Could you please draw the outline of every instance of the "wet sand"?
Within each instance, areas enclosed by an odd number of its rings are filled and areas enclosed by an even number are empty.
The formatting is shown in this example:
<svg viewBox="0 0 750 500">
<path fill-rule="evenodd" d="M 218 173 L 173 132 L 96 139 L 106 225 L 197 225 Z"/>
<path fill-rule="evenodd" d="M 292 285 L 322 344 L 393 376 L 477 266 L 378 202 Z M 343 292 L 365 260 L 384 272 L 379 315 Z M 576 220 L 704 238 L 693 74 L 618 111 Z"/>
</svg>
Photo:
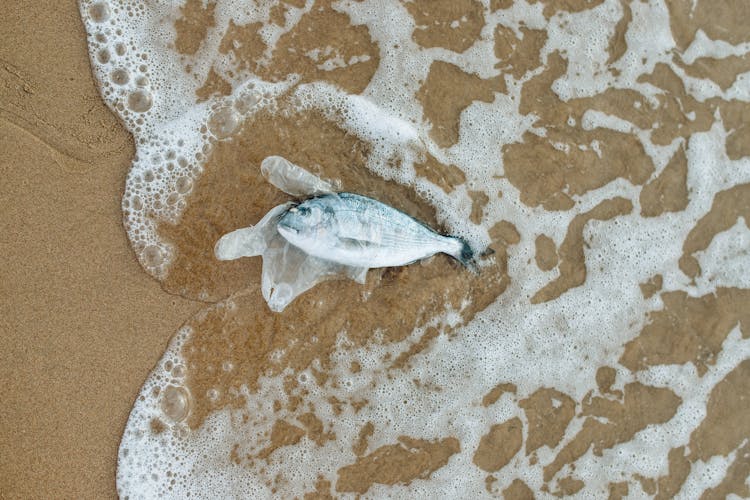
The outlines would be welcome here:
<svg viewBox="0 0 750 500">
<path fill-rule="evenodd" d="M 122 228 L 120 205 L 125 175 L 133 156 L 132 140 L 100 99 L 90 70 L 84 32 L 75 1 L 15 2 L 5 8 L 0 24 L 0 215 L 1 239 L 0 284 L 0 388 L 0 498 L 114 498 L 117 446 L 132 403 L 147 373 L 161 356 L 169 336 L 201 305 L 164 293 L 156 282 L 141 271 Z"/>
</svg>

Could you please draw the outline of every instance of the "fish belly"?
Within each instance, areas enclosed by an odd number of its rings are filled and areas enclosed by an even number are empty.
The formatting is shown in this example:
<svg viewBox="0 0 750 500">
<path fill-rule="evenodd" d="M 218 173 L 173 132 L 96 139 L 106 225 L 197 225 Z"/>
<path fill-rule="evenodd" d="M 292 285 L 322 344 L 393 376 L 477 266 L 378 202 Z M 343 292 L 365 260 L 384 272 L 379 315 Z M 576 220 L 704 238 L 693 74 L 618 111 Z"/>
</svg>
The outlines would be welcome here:
<svg viewBox="0 0 750 500">
<path fill-rule="evenodd" d="M 348 265 L 373 268 L 405 265 L 413 262 L 450 249 L 448 238 L 439 235 L 406 216 L 394 210 L 395 214 L 384 214 L 380 211 L 373 211 L 345 216 L 339 220 L 339 226 L 332 246 L 328 251 L 329 259 Z"/>
<path fill-rule="evenodd" d="M 374 246 L 362 247 L 354 243 L 342 241 L 319 257 L 328 260 L 351 266 L 373 268 L 402 266 L 426 258 L 442 251 L 434 246 L 427 247 L 423 246 L 401 246 L 397 248 L 382 246 Z"/>
</svg>

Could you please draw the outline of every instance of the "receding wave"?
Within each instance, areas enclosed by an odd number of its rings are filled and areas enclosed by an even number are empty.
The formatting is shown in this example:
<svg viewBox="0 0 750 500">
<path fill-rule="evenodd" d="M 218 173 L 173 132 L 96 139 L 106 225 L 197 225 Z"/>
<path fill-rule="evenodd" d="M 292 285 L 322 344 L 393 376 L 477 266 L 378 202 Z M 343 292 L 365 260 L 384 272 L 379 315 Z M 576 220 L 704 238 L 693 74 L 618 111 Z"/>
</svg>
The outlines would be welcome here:
<svg viewBox="0 0 750 500">
<path fill-rule="evenodd" d="M 142 267 L 169 292 L 208 303 L 178 331 L 135 402 L 120 445 L 117 484 L 122 498 L 170 497 L 435 498 L 563 496 L 716 498 L 747 495 L 748 406 L 744 400 L 750 378 L 750 230 L 749 39 L 741 2 L 683 2 L 447 0 L 381 0 L 187 1 L 81 0 L 92 66 L 105 101 L 133 135 L 137 149 L 122 201 L 124 228 Z M 324 281 L 297 298 L 281 314 L 269 310 L 261 294 L 261 259 L 216 260 L 212 249 L 222 234 L 257 223 L 270 209 L 291 199 L 263 179 L 260 162 L 277 154 L 346 190 L 370 196 L 486 250 L 478 276 L 443 255 L 401 268 L 369 270 L 365 284 L 344 280 Z"/>
</svg>

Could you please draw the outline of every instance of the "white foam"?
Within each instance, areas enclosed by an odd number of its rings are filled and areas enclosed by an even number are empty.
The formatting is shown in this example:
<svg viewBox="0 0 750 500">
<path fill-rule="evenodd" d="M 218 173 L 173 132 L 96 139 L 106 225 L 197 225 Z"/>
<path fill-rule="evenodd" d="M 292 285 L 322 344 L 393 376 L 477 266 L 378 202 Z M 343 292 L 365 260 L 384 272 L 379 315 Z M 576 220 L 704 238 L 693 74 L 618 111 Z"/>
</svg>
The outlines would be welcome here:
<svg viewBox="0 0 750 500">
<path fill-rule="evenodd" d="M 696 33 L 694 39 L 686 50 L 681 55 L 682 60 L 688 65 L 692 65 L 696 59 L 707 57 L 718 59 L 722 59 L 731 56 L 742 56 L 746 54 L 750 51 L 750 43 L 744 43 L 737 45 L 733 45 L 721 40 L 711 40 L 701 28 Z"/>
<path fill-rule="evenodd" d="M 704 272 L 694 285 L 678 268 L 682 244 L 690 228 L 710 210 L 715 193 L 750 179 L 750 161 L 729 162 L 723 147 L 728 133 L 720 122 L 687 140 L 689 204 L 685 210 L 650 219 L 639 217 L 639 187 L 621 178 L 577 197 L 571 211 L 550 211 L 522 204 L 519 189 L 503 177 L 502 145 L 519 142 L 538 117 L 519 114 L 521 83 L 540 71 L 524 76 L 520 82 L 496 69 L 492 38 L 497 22 L 518 32 L 522 25 L 548 31 L 541 59 L 558 50 L 569 60 L 568 71 L 552 85 L 561 100 L 595 95 L 612 87 L 637 90 L 652 104 L 663 90 L 636 81 L 659 63 L 670 64 L 696 100 L 719 96 L 750 99 L 750 85 L 741 78 L 725 94 L 713 83 L 688 77 L 673 62 L 668 10 L 662 2 L 633 2 L 625 55 L 614 64 L 621 74 L 606 71 L 607 46 L 623 10 L 618 0 L 578 13 L 559 12 L 547 23 L 542 14 L 544 3 L 515 2 L 511 9 L 489 13 L 479 41 L 461 55 L 441 48 L 422 49 L 412 39 L 414 23 L 401 1 L 335 1 L 332 8 L 348 14 L 354 24 L 365 24 L 380 49 L 380 66 L 361 96 L 348 95 L 330 83 L 316 82 L 293 88 L 303 107 L 342 117 L 340 126 L 373 146 L 367 166 L 379 175 L 416 188 L 435 206 L 441 221 L 479 246 L 488 243 L 487 230 L 500 220 L 510 220 L 521 232 L 521 242 L 509 250 L 510 287 L 498 300 L 450 337 L 441 334 L 402 370 L 386 370 L 387 363 L 419 338 L 421 329 L 395 345 L 380 342 L 376 331 L 368 346 L 354 348 L 342 331 L 328 382 L 319 387 L 311 373 L 293 374 L 308 393 L 297 392 L 337 438 L 318 447 L 305 437 L 297 445 L 280 448 L 266 461 L 238 466 L 228 459 L 232 444 L 240 443 L 243 454 L 259 452 L 275 419 L 294 416 L 274 413 L 272 401 L 285 398 L 282 375 L 262 378 L 257 394 L 244 389 L 246 408 L 214 412 L 198 430 L 189 430 L 180 411 L 185 384 L 180 350 L 191 331 L 181 330 L 144 386 L 130 416 L 120 447 L 117 485 L 122 497 L 271 497 L 268 482 L 281 475 L 276 495 L 291 497 L 311 490 L 320 473 L 335 485 L 337 469 L 357 460 L 350 446 L 366 421 L 377 425 L 368 450 L 396 442 L 401 434 L 424 439 L 459 438 L 461 450 L 427 480 L 416 480 L 407 485 L 373 486 L 365 497 L 486 497 L 485 474 L 472 464 L 472 454 L 490 426 L 518 415 L 528 433 L 528 423 L 517 402 L 541 387 L 554 387 L 578 401 L 596 387 L 595 372 L 602 365 L 617 366 L 623 344 L 638 335 L 650 311 L 662 307 L 659 296 L 643 300 L 638 284 L 662 273 L 665 290 L 684 290 L 700 295 L 722 286 L 748 286 L 748 230 L 744 218 L 696 255 Z M 228 137 L 257 109 L 273 109 L 276 97 L 297 83 L 294 75 L 275 85 L 238 68 L 232 55 L 219 57 L 218 46 L 228 25 L 261 22 L 269 59 L 273 44 L 314 5 L 289 9 L 283 28 L 267 22 L 273 2 L 217 1 L 214 26 L 195 56 L 179 56 L 171 48 L 180 1 L 81 0 L 81 11 L 88 35 L 92 65 L 105 100 L 134 136 L 137 152 L 124 189 L 123 214 L 127 234 L 145 270 L 158 277 L 166 276 L 175 251 L 155 231 L 159 220 L 177 222 L 213 144 Z M 716 364 L 701 378 L 690 365 L 657 367 L 635 374 L 618 367 L 617 387 L 636 381 L 669 388 L 684 400 L 673 420 L 646 428 L 633 439 L 595 456 L 591 451 L 562 472 L 586 480 L 578 498 L 605 497 L 609 482 L 638 473 L 653 477 L 666 473 L 668 449 L 684 444 L 704 413 L 708 393 L 750 351 L 734 330 Z M 458 144 L 443 150 L 431 138 L 423 110 L 415 96 L 433 61 L 447 61 L 483 78 L 504 77 L 509 90 L 487 103 L 472 103 L 461 115 Z M 633 201 L 633 212 L 608 221 L 590 221 L 583 230 L 587 281 L 550 302 L 532 305 L 528 299 L 560 272 L 543 272 L 533 264 L 535 236 L 546 233 L 559 246 L 573 217 L 617 195 Z M 584 418 L 576 415 L 556 449 L 540 448 L 536 465 L 521 451 L 496 477 L 499 492 L 518 476 L 538 492 L 543 469 L 582 427 Z M 580 124 L 588 131 L 603 127 L 637 135 L 660 173 L 683 140 L 677 138 L 668 146 L 654 146 L 649 133 L 617 117 L 589 109 Z M 413 165 L 429 154 L 464 171 L 468 181 L 449 194 L 417 175 Z M 718 459 L 695 465 L 680 495 L 689 499 L 718 481 L 729 461 Z M 212 67 L 232 84 L 232 94 L 198 103 L 195 93 Z M 747 49 L 707 40 L 700 32 L 683 57 L 736 54 Z M 519 390 L 485 409 L 478 401 L 498 382 L 514 382 Z M 468 191 L 483 191 L 490 197 L 479 226 L 467 220 L 472 207 Z M 347 406 L 336 416 L 328 397 L 368 399 L 358 413 Z M 431 320 L 436 327 L 457 323 L 458 312 L 447 310 Z M 149 428 L 155 418 L 167 424 L 164 432 L 155 435 Z M 353 360 L 363 367 L 357 375 L 348 371 Z M 167 412 L 162 401 L 172 391 Z"/>
<path fill-rule="evenodd" d="M 750 288 L 750 229 L 748 229 L 747 222 L 743 217 L 739 217 L 736 223 L 729 229 L 715 236 L 708 248 L 695 254 L 701 268 L 701 275 L 697 278 L 698 284 L 701 288 L 710 289 L 714 287 L 729 287 Z"/>
</svg>

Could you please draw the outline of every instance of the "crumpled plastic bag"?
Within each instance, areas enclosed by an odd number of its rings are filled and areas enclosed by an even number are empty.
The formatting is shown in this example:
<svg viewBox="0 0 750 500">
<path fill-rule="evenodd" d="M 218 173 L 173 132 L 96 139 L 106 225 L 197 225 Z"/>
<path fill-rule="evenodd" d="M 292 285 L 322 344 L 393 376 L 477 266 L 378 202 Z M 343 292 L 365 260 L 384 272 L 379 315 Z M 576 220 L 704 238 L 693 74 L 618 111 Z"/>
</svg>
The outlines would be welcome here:
<svg viewBox="0 0 750 500">
<path fill-rule="evenodd" d="M 310 256 L 286 241 L 277 231 L 278 219 L 295 203 L 287 202 L 270 210 L 256 225 L 235 230 L 222 236 L 216 244 L 214 250 L 216 258 L 220 260 L 232 260 L 244 257 L 263 256 L 261 291 L 271 311 L 280 312 L 298 296 L 322 281 L 347 277 L 360 283 L 365 283 L 367 268 L 357 268 L 334 263 Z M 279 156 L 272 156 L 263 160 L 261 167 L 262 175 L 275 187 L 295 197 L 305 198 L 335 191 L 335 186 L 300 167 Z"/>
<path fill-rule="evenodd" d="M 328 193 L 332 193 L 338 190 L 339 186 L 327 181 L 321 179 L 301 167 L 294 164 L 282 157 L 278 156 L 271 156 L 264 159 L 261 164 L 261 172 L 267 181 L 282 191 L 292 196 L 299 198 L 305 198 Z"/>
</svg>

